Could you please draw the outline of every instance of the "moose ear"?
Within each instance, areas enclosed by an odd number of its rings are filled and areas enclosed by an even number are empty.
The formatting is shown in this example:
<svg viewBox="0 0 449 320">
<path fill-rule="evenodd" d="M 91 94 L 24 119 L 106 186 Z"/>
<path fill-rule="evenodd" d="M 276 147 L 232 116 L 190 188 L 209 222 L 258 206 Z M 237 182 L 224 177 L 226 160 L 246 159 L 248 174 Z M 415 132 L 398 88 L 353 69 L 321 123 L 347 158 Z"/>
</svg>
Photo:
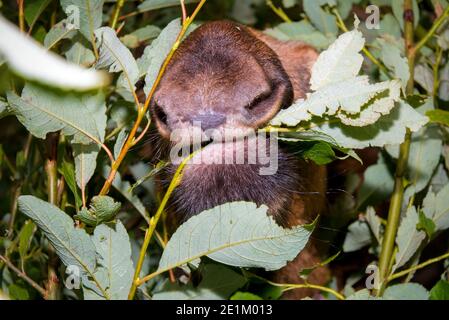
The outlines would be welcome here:
<svg viewBox="0 0 449 320">
<path fill-rule="evenodd" d="M 281 41 L 274 38 L 254 29 L 250 29 L 250 32 L 254 34 L 258 39 L 262 41 L 272 49 L 278 56 L 283 66 L 289 77 L 294 89 L 294 100 L 301 98 L 305 98 L 306 93 L 309 91 L 310 87 L 309 83 L 311 74 L 311 69 L 318 56 L 317 51 L 312 47 L 304 43 L 297 41 Z"/>
</svg>

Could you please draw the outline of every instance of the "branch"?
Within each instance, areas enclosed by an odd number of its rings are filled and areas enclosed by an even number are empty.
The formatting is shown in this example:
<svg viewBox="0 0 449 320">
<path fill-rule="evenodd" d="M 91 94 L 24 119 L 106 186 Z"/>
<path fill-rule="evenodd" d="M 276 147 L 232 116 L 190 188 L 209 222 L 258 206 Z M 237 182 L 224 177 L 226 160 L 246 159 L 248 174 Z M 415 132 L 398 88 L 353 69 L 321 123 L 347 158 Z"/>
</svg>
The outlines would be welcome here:
<svg viewBox="0 0 449 320">
<path fill-rule="evenodd" d="M 125 0 L 118 0 L 115 7 L 114 11 L 111 18 L 110 27 L 113 29 L 115 29 L 120 13 L 121 10 L 124 5 Z"/>
<path fill-rule="evenodd" d="M 418 42 L 414 48 L 413 53 L 416 54 L 432 37 L 443 23 L 449 16 L 449 5 L 444 11 L 441 16 L 437 18 L 431 28 L 425 36 Z"/>
<path fill-rule="evenodd" d="M 392 275 L 388 278 L 388 281 L 391 281 L 406 275 L 410 273 L 423 268 L 431 264 L 438 262 L 447 258 L 449 258 L 449 252 L 442 255 L 428 260 L 422 263 L 412 267 L 396 273 Z"/>
<path fill-rule="evenodd" d="M 0 260 L 3 261 L 5 265 L 13 271 L 21 278 L 28 283 L 35 289 L 46 299 L 47 294 L 46 290 L 29 277 L 23 272 L 13 265 L 7 258 L 2 255 L 0 255 Z"/>
<path fill-rule="evenodd" d="M 404 190 L 404 177 L 406 172 L 411 142 L 411 131 L 407 129 L 404 142 L 400 146 L 400 151 L 396 168 L 393 193 L 391 197 L 386 228 L 382 243 L 379 263 L 381 288 L 377 291 L 377 295 L 382 295 L 385 288 L 388 282 L 388 278 L 391 268 L 391 261 L 393 257 L 396 237 L 400 219 Z M 414 74 L 415 54 L 413 49 L 414 37 L 413 15 L 412 4 L 412 0 L 404 0 L 404 23 L 405 49 L 410 71 L 410 76 L 406 90 L 406 95 L 412 95 L 414 90 Z"/>
<path fill-rule="evenodd" d="M 189 27 L 207 0 L 202 0 L 200 2 L 191 16 L 186 18 L 185 22 L 183 23 L 182 28 L 170 52 L 166 58 L 150 91 L 143 107 L 138 109 L 138 115 L 133 127 L 131 130 L 129 135 L 116 160 L 112 163 L 110 172 L 99 194 L 104 196 L 108 193 L 119 167 L 126 156 L 130 148 L 136 144 L 135 137 L 142 121 L 149 107 L 150 102 L 155 92 L 170 61 L 181 42 Z"/>
<path fill-rule="evenodd" d="M 161 216 L 164 211 L 168 201 L 174 189 L 178 186 L 181 181 L 184 167 L 196 152 L 194 152 L 184 159 L 179 166 L 176 171 L 156 213 L 150 220 L 150 224 L 148 229 L 146 231 L 144 241 L 140 253 L 138 262 L 136 267 L 135 272 L 133 279 L 133 283 L 128 296 L 128 300 L 132 300 L 135 294 L 137 287 L 146 281 L 152 278 L 154 274 L 150 274 L 151 278 L 148 276 L 140 280 L 139 277 L 145 257 L 146 252 L 149 244 L 158 222 Z M 159 272 L 159 274 L 163 272 Z"/>
</svg>

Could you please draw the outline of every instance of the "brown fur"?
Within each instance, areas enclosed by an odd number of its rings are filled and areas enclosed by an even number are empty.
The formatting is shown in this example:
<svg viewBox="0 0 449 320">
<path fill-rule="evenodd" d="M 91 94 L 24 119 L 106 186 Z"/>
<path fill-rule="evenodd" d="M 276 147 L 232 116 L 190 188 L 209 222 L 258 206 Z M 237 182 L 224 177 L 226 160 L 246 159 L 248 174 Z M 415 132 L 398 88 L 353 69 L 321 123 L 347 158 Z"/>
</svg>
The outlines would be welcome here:
<svg viewBox="0 0 449 320">
<path fill-rule="evenodd" d="M 288 107 L 294 100 L 305 96 L 309 88 L 310 69 L 318 54 L 313 48 L 298 42 L 282 42 L 244 26 L 225 21 L 207 23 L 196 30 L 181 44 L 168 67 L 152 102 L 153 118 L 162 137 L 168 138 L 172 130 L 191 126 L 193 121 L 200 120 L 205 123 L 205 128 L 217 128 L 232 127 L 253 129 L 263 127 L 282 108 Z M 169 213 L 173 220 L 180 222 L 204 210 L 226 202 L 242 200 L 267 205 L 278 223 L 287 227 L 311 222 L 324 210 L 326 183 L 326 169 L 301 160 L 281 148 L 279 158 L 279 171 L 273 176 L 262 176 L 258 174 L 259 165 L 215 165 L 187 166 L 181 183 L 174 192 L 169 207 Z M 302 268 L 311 267 L 321 260 L 317 244 L 312 240 L 298 257 L 273 275 L 274 280 L 283 283 L 301 283 L 298 273 Z M 324 268 L 313 272 L 309 279 L 310 283 L 323 284 L 329 276 Z M 286 293 L 285 298 L 301 298 L 314 292 L 309 290 L 295 290 Z M 161 177 L 162 185 L 166 187 L 175 169 L 174 165 Z"/>
</svg>

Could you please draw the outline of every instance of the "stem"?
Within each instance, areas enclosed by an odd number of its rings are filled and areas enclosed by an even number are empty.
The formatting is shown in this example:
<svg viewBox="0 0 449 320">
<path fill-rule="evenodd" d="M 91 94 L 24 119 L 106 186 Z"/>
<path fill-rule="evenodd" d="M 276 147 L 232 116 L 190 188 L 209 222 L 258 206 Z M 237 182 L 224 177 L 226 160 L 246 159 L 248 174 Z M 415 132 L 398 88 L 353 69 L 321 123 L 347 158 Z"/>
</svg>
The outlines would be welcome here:
<svg viewBox="0 0 449 320">
<path fill-rule="evenodd" d="M 143 106 L 138 109 L 138 115 L 135 123 L 129 135 L 116 160 L 112 162 L 111 170 L 100 192 L 100 195 L 105 195 L 108 193 L 119 167 L 124 159 L 130 148 L 136 144 L 135 137 L 139 127 L 149 107 L 152 98 L 172 57 L 179 46 L 182 39 L 186 33 L 189 27 L 204 4 L 205 4 L 206 0 L 201 0 L 192 15 L 186 19 L 182 26 L 182 28 L 170 52 L 164 62 L 153 85 Z"/>
<path fill-rule="evenodd" d="M 273 12 L 281 18 L 284 22 L 291 23 L 292 21 L 284 11 L 281 7 L 277 7 L 273 4 L 271 0 L 267 0 L 266 3 L 273 11 Z"/>
<path fill-rule="evenodd" d="M 128 300 L 132 300 L 135 294 L 137 287 L 146 281 L 141 281 L 139 277 L 145 257 L 146 252 L 149 244 L 158 222 L 161 216 L 164 211 L 168 201 L 171 195 L 174 190 L 179 184 L 181 182 L 183 170 L 187 163 L 195 153 L 193 153 L 185 158 L 181 163 L 177 169 L 165 194 L 154 216 L 150 219 L 150 223 L 148 228 L 146 231 L 144 239 L 140 253 L 139 258 L 134 275 L 133 279 L 133 283 L 129 293 Z"/>
<path fill-rule="evenodd" d="M 185 5 L 185 0 L 180 0 L 180 2 L 182 13 L 182 23 L 184 23 L 187 18 L 187 11 Z"/>
<path fill-rule="evenodd" d="M 17 274 L 17 275 L 28 283 L 35 289 L 46 299 L 47 294 L 46 290 L 29 277 L 23 272 L 12 264 L 7 258 L 2 255 L 0 255 L 0 260 L 3 261 L 5 265 Z"/>
<path fill-rule="evenodd" d="M 24 32 L 25 30 L 24 13 L 24 0 L 17 0 L 19 13 L 18 12 L 19 21 L 19 25 L 20 31 Z"/>
<path fill-rule="evenodd" d="M 439 67 L 442 59 L 442 55 L 443 51 L 438 45 L 437 49 L 435 63 L 433 66 L 433 74 L 434 82 L 432 95 L 434 98 L 438 95 L 439 83 L 440 85 L 439 76 Z"/>
<path fill-rule="evenodd" d="M 50 133 L 47 137 L 46 141 L 47 151 L 47 157 L 45 166 L 45 170 L 47 175 L 47 188 L 48 202 L 56 206 L 57 206 L 58 190 L 58 182 L 57 159 L 57 150 L 59 138 L 59 133 Z"/>
<path fill-rule="evenodd" d="M 120 13 L 121 10 L 124 5 L 125 0 L 117 0 L 117 2 L 111 19 L 110 26 L 113 29 L 115 29 Z"/>
<path fill-rule="evenodd" d="M 369 50 L 365 45 L 362 49 L 362 51 L 368 59 L 378 67 L 384 74 L 390 78 L 391 78 L 390 74 L 389 74 L 388 70 L 381 61 L 378 60 Z M 338 8 L 333 8 L 332 11 L 336 17 L 337 19 L 337 24 L 340 29 L 345 32 L 349 32 L 349 31 L 339 13 Z"/>
<path fill-rule="evenodd" d="M 444 11 L 441 16 L 437 18 L 431 28 L 425 36 L 418 42 L 414 48 L 416 52 L 420 50 L 432 37 L 443 23 L 449 16 L 449 5 Z"/>
<path fill-rule="evenodd" d="M 449 258 L 449 252 L 442 255 L 428 260 L 424 262 L 412 267 L 396 273 L 392 275 L 388 278 L 388 282 L 404 276 L 410 273 L 423 268 L 431 264 L 438 262 L 447 258 Z"/>
</svg>

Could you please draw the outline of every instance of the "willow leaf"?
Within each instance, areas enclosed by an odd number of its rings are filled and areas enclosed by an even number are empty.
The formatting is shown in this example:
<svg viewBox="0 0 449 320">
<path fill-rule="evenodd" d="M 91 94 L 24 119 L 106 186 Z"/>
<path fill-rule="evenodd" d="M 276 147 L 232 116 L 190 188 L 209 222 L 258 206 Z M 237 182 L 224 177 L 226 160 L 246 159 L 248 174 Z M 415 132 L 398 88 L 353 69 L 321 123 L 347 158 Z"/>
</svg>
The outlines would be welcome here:
<svg viewBox="0 0 449 320">
<path fill-rule="evenodd" d="M 162 272 L 198 259 L 203 256 L 207 256 L 212 259 L 222 263 L 234 266 L 263 268 L 267 270 L 276 270 L 286 265 L 287 261 L 292 261 L 305 246 L 315 225 L 297 226 L 290 229 L 285 229 L 276 224 L 273 218 L 267 215 L 268 208 L 263 205 L 259 207 L 254 203 L 244 202 L 233 202 L 224 204 L 203 212 L 191 218 L 177 229 L 164 250 L 159 266 L 158 271 Z"/>
</svg>

